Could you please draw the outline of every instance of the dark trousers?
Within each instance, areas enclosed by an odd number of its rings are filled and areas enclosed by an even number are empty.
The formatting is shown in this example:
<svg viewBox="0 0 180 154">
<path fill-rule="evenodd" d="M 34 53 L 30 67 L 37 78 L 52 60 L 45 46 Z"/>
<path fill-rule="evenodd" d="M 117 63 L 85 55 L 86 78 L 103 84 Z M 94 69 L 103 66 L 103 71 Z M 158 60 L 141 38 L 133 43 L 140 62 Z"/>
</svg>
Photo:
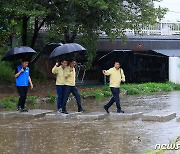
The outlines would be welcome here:
<svg viewBox="0 0 180 154">
<path fill-rule="evenodd" d="M 58 95 L 57 102 L 57 109 L 60 110 L 58 109 L 62 108 L 63 99 L 64 85 L 56 85 L 57 95 Z"/>
<path fill-rule="evenodd" d="M 69 86 L 65 85 L 64 88 L 64 94 L 63 103 L 62 110 L 65 111 L 66 111 L 66 104 L 68 100 L 70 93 L 72 93 L 75 97 L 77 103 L 78 109 L 78 110 L 82 109 L 81 104 L 81 100 L 80 96 L 78 92 L 78 90 L 76 86 Z"/>
<path fill-rule="evenodd" d="M 120 100 L 119 95 L 120 91 L 119 88 L 114 88 L 112 87 L 110 88 L 113 96 L 110 100 L 105 106 L 108 108 L 112 106 L 114 102 L 116 102 L 117 110 L 117 111 L 121 111 Z"/>
<path fill-rule="evenodd" d="M 17 104 L 18 109 L 20 106 L 23 110 L 25 106 L 25 103 L 27 95 L 28 90 L 28 86 L 17 86 L 17 90 L 20 97 L 19 96 L 18 106 Z"/>
</svg>

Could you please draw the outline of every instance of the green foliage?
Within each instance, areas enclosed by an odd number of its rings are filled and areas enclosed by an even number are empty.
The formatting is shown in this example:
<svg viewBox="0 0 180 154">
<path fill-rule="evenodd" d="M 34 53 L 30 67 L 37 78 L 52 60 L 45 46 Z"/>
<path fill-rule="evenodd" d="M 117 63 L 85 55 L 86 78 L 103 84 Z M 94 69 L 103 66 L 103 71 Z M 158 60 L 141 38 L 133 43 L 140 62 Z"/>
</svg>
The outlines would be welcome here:
<svg viewBox="0 0 180 154">
<path fill-rule="evenodd" d="M 2 8 L 2 3 L 0 0 L 0 48 L 4 46 L 3 45 L 8 39 L 8 35 L 6 27 L 8 27 L 8 20 L 4 17 L 3 6 Z M 1 50 L 0 52 L 1 54 Z"/>
<path fill-rule="evenodd" d="M 54 0 L 53 3 L 54 9 L 55 11 L 51 19 L 46 22 L 50 27 L 49 33 L 48 40 L 57 42 L 63 39 L 67 43 L 75 41 L 76 36 L 78 36 L 78 41 L 82 44 L 87 48 L 87 57 L 88 61 L 86 65 L 90 68 L 93 60 L 96 55 L 96 50 L 95 46 L 99 36 L 99 32 L 105 32 L 110 38 L 112 40 L 119 36 L 125 39 L 125 29 L 134 29 L 138 33 L 142 27 L 142 26 L 155 24 L 157 22 L 157 18 L 162 18 L 167 10 L 160 8 L 155 8 L 153 3 L 160 0 L 156 0 L 152 1 L 151 0 L 141 1 L 124 1 L 114 0 L 110 1 L 102 0 L 81 0 L 61 1 L 60 4 L 58 0 Z"/>
<path fill-rule="evenodd" d="M 0 26 L 0 37 L 4 40 L 0 41 L 0 45 L 2 41 L 4 44 L 8 44 L 8 46 L 13 47 L 17 45 L 12 43 L 15 43 L 11 41 L 13 40 L 13 37 L 16 37 L 18 42 L 17 43 L 21 45 L 25 45 L 32 46 L 34 49 L 34 43 L 31 43 L 35 41 L 38 35 L 36 35 L 30 40 L 29 41 L 30 36 L 34 36 L 34 33 L 38 33 L 39 30 L 43 24 L 48 14 L 51 14 L 51 11 L 49 10 L 50 6 L 48 2 L 49 1 L 42 1 L 34 0 L 36 1 L 26 0 L 28 1 L 20 0 L 8 0 L 4 1 L 0 1 Z M 26 36 L 26 32 L 27 34 L 29 37 Z M 35 32 L 34 30 L 35 27 Z"/>
<path fill-rule="evenodd" d="M 62 34 L 61 28 L 60 30 L 58 25 L 53 25 L 49 31 L 47 31 L 47 34 L 45 38 L 45 43 L 48 44 L 50 42 L 61 42 L 64 38 L 64 36 Z"/>
<path fill-rule="evenodd" d="M 14 82 L 14 71 L 11 67 L 11 65 L 6 62 L 0 62 L 0 71 L 1 69 L 0 74 L 0 82 L 10 82 L 10 83 Z M 0 58 L 1 60 L 1 55 Z"/>
<path fill-rule="evenodd" d="M 120 88 L 122 90 L 120 91 L 125 91 L 125 94 L 128 95 L 134 95 L 139 94 L 143 95 L 144 94 L 148 94 L 158 92 L 168 92 L 174 90 L 179 90 L 180 86 L 180 84 L 175 84 L 170 82 L 162 83 L 155 83 L 149 82 L 151 83 L 134 84 L 122 84 Z M 108 86 L 104 86 L 103 88 L 96 90 L 91 90 L 87 92 L 83 92 L 82 91 L 81 96 L 91 95 L 89 96 L 94 96 L 98 99 L 101 99 L 105 97 L 109 97 L 113 95 L 112 94 L 109 87 Z"/>
<path fill-rule="evenodd" d="M 45 72 L 43 72 L 41 68 L 36 65 L 33 65 L 35 66 L 31 68 L 31 77 L 34 79 L 41 79 L 39 80 L 43 81 L 47 79 L 47 76 Z"/>
<path fill-rule="evenodd" d="M 101 99 L 104 98 L 105 95 L 104 94 L 102 90 L 94 90 L 92 91 L 84 92 L 80 92 L 80 94 L 82 97 L 85 96 L 93 96 L 97 99 Z"/>
<path fill-rule="evenodd" d="M 168 92 L 174 90 L 179 90 L 180 84 L 176 84 L 169 82 L 165 82 L 167 83 L 151 83 L 133 84 L 125 84 L 121 85 L 121 91 L 126 91 L 126 93 L 124 94 L 130 95 L 134 95 L 139 94 L 143 95 L 144 94 L 148 94 L 158 92 Z M 88 96 L 93 96 L 97 99 L 102 99 L 105 97 L 111 97 L 112 95 L 112 94 L 109 87 L 108 86 L 104 86 L 95 90 L 94 89 L 90 90 L 88 90 L 85 92 L 80 92 L 81 97 Z M 4 106 L 8 109 L 13 109 L 16 107 L 16 103 L 18 100 L 18 98 L 16 97 L 8 97 L 10 98 L 5 98 L 0 100 L 0 104 Z M 48 97 L 50 98 L 52 103 L 54 103 L 57 97 L 57 95 L 56 94 L 52 94 L 49 92 L 47 96 Z M 28 96 L 27 99 L 31 100 L 33 105 L 37 104 L 36 103 L 37 96 Z M 180 138 L 177 139 L 180 140 Z"/>
<path fill-rule="evenodd" d="M 109 91 L 110 89 L 110 87 L 108 86 L 104 86 L 103 89 L 105 91 Z"/>
<path fill-rule="evenodd" d="M 32 101 L 32 105 L 36 105 L 38 96 L 27 96 L 27 99 Z"/>
<path fill-rule="evenodd" d="M 4 17 L 2 21 L 8 27 L 9 25 L 6 20 L 9 19 L 16 22 L 22 21 L 22 17 L 29 17 L 30 22 L 35 24 L 35 18 L 39 21 L 46 19 L 46 23 L 52 27 L 51 30 L 56 29 L 59 34 L 61 35 L 57 36 L 55 32 L 57 40 L 63 34 L 66 42 L 73 40 L 69 37 L 73 37 L 79 34 L 86 35 L 90 33 L 96 34 L 100 31 L 104 31 L 111 38 L 115 38 L 118 36 L 124 36 L 124 31 L 126 28 L 138 30 L 140 29 L 142 24 L 144 25 L 149 24 L 153 24 L 157 22 L 157 18 L 162 18 L 166 11 L 166 9 L 153 7 L 155 2 L 160 0 L 132 1 L 123 1 L 115 0 L 111 1 L 101 0 L 70 0 L 72 1 L 63 0 L 60 2 L 59 0 L 47 1 L 49 0 L 42 1 L 34 0 L 36 1 L 26 0 L 28 1 L 20 0 L 7 0 L 0 2 L 0 6 L 1 13 Z"/>
<path fill-rule="evenodd" d="M 86 47 L 87 51 L 86 54 L 87 62 L 86 64 L 88 70 L 91 66 L 92 64 L 92 63 L 96 56 L 96 47 L 95 49 L 97 38 L 98 40 L 98 36 L 97 34 L 89 33 L 90 34 L 85 34 L 81 37 L 80 41 L 80 45 L 81 44 Z"/>
<path fill-rule="evenodd" d="M 0 100 L 0 104 L 4 106 L 6 109 L 15 109 L 16 108 L 16 104 L 18 100 L 18 98 L 16 97 L 7 97 L 9 98 L 5 98 Z"/>
<path fill-rule="evenodd" d="M 50 27 L 47 37 L 47 42 L 59 42 L 63 40 L 68 43 L 70 42 L 74 42 L 76 38 L 87 50 L 86 54 L 87 60 L 87 68 L 90 68 L 93 61 L 96 55 L 96 43 L 98 39 L 100 32 L 104 32 L 113 40 L 117 37 L 125 38 L 125 29 L 134 29 L 138 33 L 142 27 L 149 24 L 151 25 L 156 23 L 158 18 L 162 18 L 166 11 L 166 9 L 160 8 L 155 8 L 153 3 L 160 0 L 131 1 L 131 0 L 124 1 L 114 0 L 110 1 L 104 0 L 61 0 L 63 1 L 55 0 L 51 1 L 45 0 L 46 1 L 33 0 L 35 1 L 27 0 L 8 0 L 4 1 L 0 1 L 0 46 L 7 46 L 12 47 L 16 45 L 12 43 L 12 38 L 15 37 L 19 40 L 18 44 L 22 44 L 23 39 L 23 43 L 34 48 L 36 40 L 38 35 L 32 35 L 37 34 L 39 30 L 44 23 Z M 46 75 L 38 72 L 34 74 L 35 78 L 40 78 Z M 24 25 L 23 22 L 27 23 L 27 27 L 22 25 Z M 29 41 L 30 36 L 34 37 Z M 26 38 L 26 31 L 28 36 Z"/>
<path fill-rule="evenodd" d="M 110 91 L 105 91 L 103 92 L 105 97 L 109 97 L 113 95 L 112 94 Z"/>
<path fill-rule="evenodd" d="M 167 82 L 173 87 L 174 90 L 180 90 L 180 84 L 176 84 L 171 82 Z"/>
<path fill-rule="evenodd" d="M 51 99 L 51 103 L 54 103 L 57 98 L 57 95 L 55 94 L 50 94 L 50 93 L 46 96 Z"/>
<path fill-rule="evenodd" d="M 138 89 L 138 88 L 133 87 L 131 88 L 129 87 L 125 90 L 127 90 L 127 95 L 131 95 L 140 94 L 141 93 Z"/>
<path fill-rule="evenodd" d="M 94 94 L 96 98 L 96 99 L 100 99 L 104 98 L 104 94 L 101 90 L 97 90 L 91 93 Z"/>
<path fill-rule="evenodd" d="M 125 84 L 121 86 L 121 89 L 125 89 L 123 90 L 127 91 L 127 95 L 138 94 L 146 94 L 156 92 L 166 92 L 171 91 L 173 90 L 173 86 L 171 84 L 167 83 L 144 83 L 142 84 Z"/>
</svg>

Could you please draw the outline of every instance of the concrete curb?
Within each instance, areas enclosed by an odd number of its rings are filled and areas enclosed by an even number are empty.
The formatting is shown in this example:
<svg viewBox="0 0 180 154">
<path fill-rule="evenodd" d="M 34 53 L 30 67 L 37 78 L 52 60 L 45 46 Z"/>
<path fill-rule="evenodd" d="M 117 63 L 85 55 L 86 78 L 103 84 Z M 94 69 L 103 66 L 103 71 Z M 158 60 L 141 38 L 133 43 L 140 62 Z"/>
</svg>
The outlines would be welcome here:
<svg viewBox="0 0 180 154">
<path fill-rule="evenodd" d="M 11 118 L 15 118 L 18 113 L 19 112 L 14 111 L 16 112 L 10 112 L 6 111 L 4 112 L 0 112 L 0 117 L 1 119 L 6 118 L 10 119 Z"/>
<path fill-rule="evenodd" d="M 69 114 L 65 114 L 59 113 L 61 114 L 55 113 L 46 114 L 45 117 L 47 119 L 61 119 L 72 118 L 76 118 L 77 116 L 83 114 L 79 112 L 70 112 Z"/>
<path fill-rule="evenodd" d="M 143 114 L 142 117 L 142 121 L 151 121 L 164 122 L 169 121 L 175 118 L 176 117 L 176 113 L 174 112 L 170 113 L 152 112 L 153 113 Z"/>
<path fill-rule="evenodd" d="M 142 112 L 132 113 L 112 113 L 111 111 L 109 118 L 109 119 L 114 120 L 133 120 L 141 118 L 141 117 L 143 113 Z"/>
<path fill-rule="evenodd" d="M 83 115 L 79 115 L 78 114 L 77 119 L 88 120 L 100 120 L 105 118 L 108 114 L 104 112 L 90 112 L 92 113 L 88 113 Z"/>
</svg>

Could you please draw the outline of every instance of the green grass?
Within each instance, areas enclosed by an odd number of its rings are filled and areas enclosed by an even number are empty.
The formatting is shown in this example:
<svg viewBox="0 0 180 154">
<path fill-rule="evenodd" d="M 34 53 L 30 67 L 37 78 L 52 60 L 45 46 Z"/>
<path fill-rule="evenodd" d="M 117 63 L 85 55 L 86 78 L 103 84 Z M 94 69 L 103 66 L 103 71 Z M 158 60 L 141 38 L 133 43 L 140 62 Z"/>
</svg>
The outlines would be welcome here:
<svg viewBox="0 0 180 154">
<path fill-rule="evenodd" d="M 7 97 L 9 98 L 5 98 L 0 100 L 0 104 L 6 109 L 12 109 L 16 108 L 16 104 L 18 100 L 18 98 L 16 97 Z"/>
<path fill-rule="evenodd" d="M 135 95 L 139 94 L 141 95 L 154 93 L 165 92 L 169 92 L 175 90 L 180 90 L 180 84 L 175 84 L 170 82 L 162 83 L 156 83 L 148 82 L 150 83 L 134 84 L 122 84 L 120 88 L 121 92 L 122 92 L 127 95 Z M 105 87 L 101 87 L 101 89 L 96 90 L 92 90 L 85 92 L 80 92 L 81 96 L 85 96 L 88 95 L 96 97 L 96 99 L 103 99 L 101 98 L 112 96 L 110 89 L 108 86 L 103 86 Z"/>
<path fill-rule="evenodd" d="M 36 105 L 38 96 L 27 96 L 27 99 L 32 101 L 32 105 L 35 106 Z"/>
<path fill-rule="evenodd" d="M 120 89 L 123 94 L 130 95 L 135 95 L 139 94 L 140 95 L 157 93 L 164 92 L 169 92 L 175 90 L 180 90 L 180 84 L 175 84 L 170 82 L 162 83 L 154 83 L 148 82 L 150 83 L 134 84 L 122 84 L 120 88 Z M 88 91 L 88 87 L 85 92 L 80 92 L 81 97 L 86 96 L 92 96 L 96 98 L 97 99 L 103 99 L 103 98 L 112 96 L 110 89 L 108 86 L 99 86 L 98 89 L 91 89 L 91 87 Z M 12 109 L 16 107 L 16 104 L 18 100 L 18 98 L 12 97 L 8 97 L 10 98 L 5 98 L 0 100 L 0 105 L 3 106 L 8 109 Z M 49 97 L 50 98 L 52 103 L 54 103 L 57 97 L 57 95 L 55 94 L 51 94 L 49 91 L 49 94 L 45 97 Z M 28 96 L 27 98 L 31 100 L 32 100 L 32 104 L 35 105 L 36 103 L 37 96 Z"/>
<path fill-rule="evenodd" d="M 17 104 L 19 98 L 17 97 L 10 97 L 6 98 L 0 99 L 0 104 L 3 108 L 8 109 L 15 109 L 16 108 L 16 104 Z M 32 105 L 36 105 L 36 99 L 39 97 L 35 96 L 27 96 L 27 99 L 32 101 Z"/>
<path fill-rule="evenodd" d="M 46 96 L 51 99 L 51 103 L 54 103 L 57 97 L 57 94 L 50 94 L 50 93 Z"/>
<path fill-rule="evenodd" d="M 134 84 L 125 84 L 121 85 L 121 90 L 127 91 L 126 92 L 127 95 L 142 94 L 147 94 L 157 92 L 168 92 L 173 90 L 177 90 L 174 88 L 174 84 L 169 82 L 165 83 L 154 83 L 148 82 L 150 83 Z"/>
<path fill-rule="evenodd" d="M 80 92 L 80 95 L 83 96 L 95 96 L 96 99 L 100 99 L 104 98 L 104 92 L 101 90 L 91 90 L 93 91 L 84 92 Z"/>
</svg>

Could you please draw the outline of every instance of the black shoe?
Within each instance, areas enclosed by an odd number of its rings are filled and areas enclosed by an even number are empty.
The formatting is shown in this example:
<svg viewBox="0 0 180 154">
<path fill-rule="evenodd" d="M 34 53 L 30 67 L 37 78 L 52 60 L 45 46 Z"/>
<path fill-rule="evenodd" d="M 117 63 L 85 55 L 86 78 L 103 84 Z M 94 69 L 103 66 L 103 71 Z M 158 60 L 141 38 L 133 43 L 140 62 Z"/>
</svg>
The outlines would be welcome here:
<svg viewBox="0 0 180 154">
<path fill-rule="evenodd" d="M 28 112 L 28 110 L 27 109 L 23 109 L 23 112 Z"/>
<path fill-rule="evenodd" d="M 67 111 L 63 111 L 60 113 L 67 114 L 69 113 Z"/>
<path fill-rule="evenodd" d="M 17 106 L 17 111 L 20 111 L 22 109 L 21 106 Z"/>
<path fill-rule="evenodd" d="M 120 110 L 121 111 L 117 111 L 117 113 L 124 113 L 124 111 Z"/>
<path fill-rule="evenodd" d="M 26 109 L 21 109 L 23 108 L 19 109 L 19 112 L 28 112 L 28 110 Z"/>
<path fill-rule="evenodd" d="M 105 104 L 104 106 L 104 110 L 105 109 L 107 113 L 109 113 L 108 108 Z"/>
<path fill-rule="evenodd" d="M 85 111 L 81 108 L 77 110 L 79 111 L 77 112 L 81 112 L 81 113 Z"/>
<path fill-rule="evenodd" d="M 20 113 L 24 111 L 22 110 L 24 109 L 20 108 L 18 110 Z"/>
</svg>

